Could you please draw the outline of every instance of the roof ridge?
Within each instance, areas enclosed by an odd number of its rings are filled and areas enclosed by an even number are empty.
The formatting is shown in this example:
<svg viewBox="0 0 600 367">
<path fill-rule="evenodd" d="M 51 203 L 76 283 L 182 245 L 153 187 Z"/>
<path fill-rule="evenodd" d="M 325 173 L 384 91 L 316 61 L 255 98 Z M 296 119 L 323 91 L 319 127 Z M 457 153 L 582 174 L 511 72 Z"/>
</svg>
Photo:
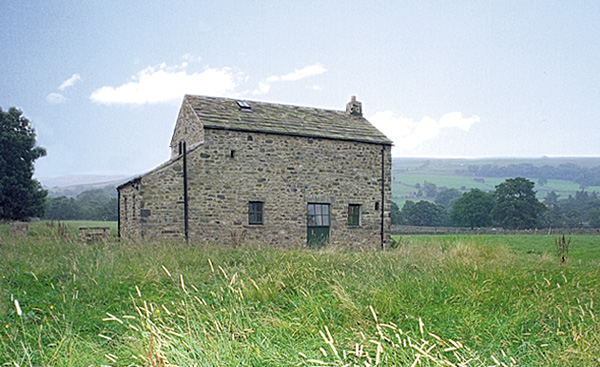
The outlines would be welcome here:
<svg viewBox="0 0 600 367">
<path fill-rule="evenodd" d="M 241 99 L 192 95 L 186 95 L 184 101 L 188 103 L 198 118 L 206 128 L 228 129 L 234 130 L 255 131 L 284 135 L 307 136 L 371 143 L 393 145 L 392 141 L 382 133 L 363 116 L 357 116 L 344 111 L 292 105 L 277 103 L 245 100 L 251 107 L 242 109 L 237 102 Z"/>
<path fill-rule="evenodd" d="M 224 97 L 207 96 L 199 95 L 195 95 L 185 94 L 184 99 L 187 97 L 194 98 L 200 98 L 218 100 L 224 100 L 236 102 L 237 101 L 243 101 L 251 103 L 255 103 L 265 105 L 269 105 L 287 107 L 307 109 L 311 109 L 321 111 L 328 111 L 338 113 L 346 114 L 345 110 L 339 109 L 328 108 L 309 106 L 296 105 L 288 103 L 278 102 L 272 102 L 256 100 L 240 98 Z"/>
</svg>

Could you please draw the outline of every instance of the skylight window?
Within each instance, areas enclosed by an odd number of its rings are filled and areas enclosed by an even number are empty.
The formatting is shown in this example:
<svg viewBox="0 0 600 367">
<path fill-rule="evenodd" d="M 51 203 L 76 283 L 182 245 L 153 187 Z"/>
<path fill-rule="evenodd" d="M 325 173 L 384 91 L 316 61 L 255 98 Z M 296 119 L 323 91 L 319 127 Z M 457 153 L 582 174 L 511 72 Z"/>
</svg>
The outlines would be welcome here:
<svg viewBox="0 0 600 367">
<path fill-rule="evenodd" d="M 251 107 L 248 102 L 239 100 L 236 100 L 237 103 L 240 108 L 240 109 L 245 110 L 251 110 Z"/>
</svg>

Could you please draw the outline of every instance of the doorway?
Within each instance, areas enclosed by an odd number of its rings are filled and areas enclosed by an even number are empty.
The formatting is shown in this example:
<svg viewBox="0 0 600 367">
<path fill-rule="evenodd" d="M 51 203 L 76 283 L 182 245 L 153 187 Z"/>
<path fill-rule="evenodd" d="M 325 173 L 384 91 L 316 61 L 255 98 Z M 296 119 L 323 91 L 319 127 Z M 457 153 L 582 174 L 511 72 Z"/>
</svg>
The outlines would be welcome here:
<svg viewBox="0 0 600 367">
<path fill-rule="evenodd" d="M 307 206 L 307 245 L 310 247 L 320 247 L 325 245 L 329 242 L 330 222 L 330 204 L 314 203 L 309 203 Z"/>
</svg>

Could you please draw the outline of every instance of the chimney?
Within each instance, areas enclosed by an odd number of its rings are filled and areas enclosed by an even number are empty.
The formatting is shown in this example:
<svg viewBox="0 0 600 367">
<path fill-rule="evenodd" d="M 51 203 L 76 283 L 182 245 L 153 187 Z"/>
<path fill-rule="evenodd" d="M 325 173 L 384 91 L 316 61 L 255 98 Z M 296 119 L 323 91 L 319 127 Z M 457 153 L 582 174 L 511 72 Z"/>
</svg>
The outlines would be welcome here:
<svg viewBox="0 0 600 367">
<path fill-rule="evenodd" d="M 346 106 L 346 113 L 348 113 L 353 116 L 362 116 L 362 103 L 356 100 L 356 96 L 352 96 L 350 101 Z"/>
</svg>

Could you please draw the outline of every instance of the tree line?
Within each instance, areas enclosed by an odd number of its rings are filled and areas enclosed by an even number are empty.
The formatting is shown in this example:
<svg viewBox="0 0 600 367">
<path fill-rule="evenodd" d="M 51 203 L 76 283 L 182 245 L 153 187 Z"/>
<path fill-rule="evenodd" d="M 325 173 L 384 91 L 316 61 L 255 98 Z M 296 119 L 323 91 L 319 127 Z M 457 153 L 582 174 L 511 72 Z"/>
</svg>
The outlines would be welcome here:
<svg viewBox="0 0 600 367">
<path fill-rule="evenodd" d="M 577 192 L 575 196 L 570 195 L 566 198 L 562 198 L 553 191 L 541 203 L 536 197 L 534 189 L 535 184 L 530 180 L 520 177 L 508 179 L 496 186 L 494 192 L 485 192 L 476 188 L 462 194 L 458 189 L 445 189 L 438 191 L 433 202 L 425 200 L 415 201 L 406 201 L 401 210 L 396 204 L 392 202 L 392 224 L 399 224 L 421 226 L 444 226 L 467 227 L 471 228 L 496 226 L 509 229 L 556 228 L 600 228 L 600 199 L 595 192 L 590 193 L 585 191 Z"/>
<path fill-rule="evenodd" d="M 546 165 L 542 166 L 538 166 L 528 163 L 514 164 L 502 166 L 488 164 L 479 166 L 475 165 L 469 165 L 466 170 L 457 170 L 455 174 L 480 177 L 525 177 L 537 179 L 539 184 L 544 185 L 548 179 L 552 179 L 572 181 L 578 183 L 581 188 L 592 186 L 600 186 L 600 166 L 590 168 L 584 167 L 571 163 L 566 163 L 555 166 Z"/>
<path fill-rule="evenodd" d="M 72 197 L 61 196 L 53 198 L 47 198 L 44 219 L 59 220 L 86 220 L 109 221 L 117 221 L 118 207 L 117 198 L 109 194 L 106 190 L 98 189 L 93 189 L 82 192 L 74 198 Z"/>
</svg>

